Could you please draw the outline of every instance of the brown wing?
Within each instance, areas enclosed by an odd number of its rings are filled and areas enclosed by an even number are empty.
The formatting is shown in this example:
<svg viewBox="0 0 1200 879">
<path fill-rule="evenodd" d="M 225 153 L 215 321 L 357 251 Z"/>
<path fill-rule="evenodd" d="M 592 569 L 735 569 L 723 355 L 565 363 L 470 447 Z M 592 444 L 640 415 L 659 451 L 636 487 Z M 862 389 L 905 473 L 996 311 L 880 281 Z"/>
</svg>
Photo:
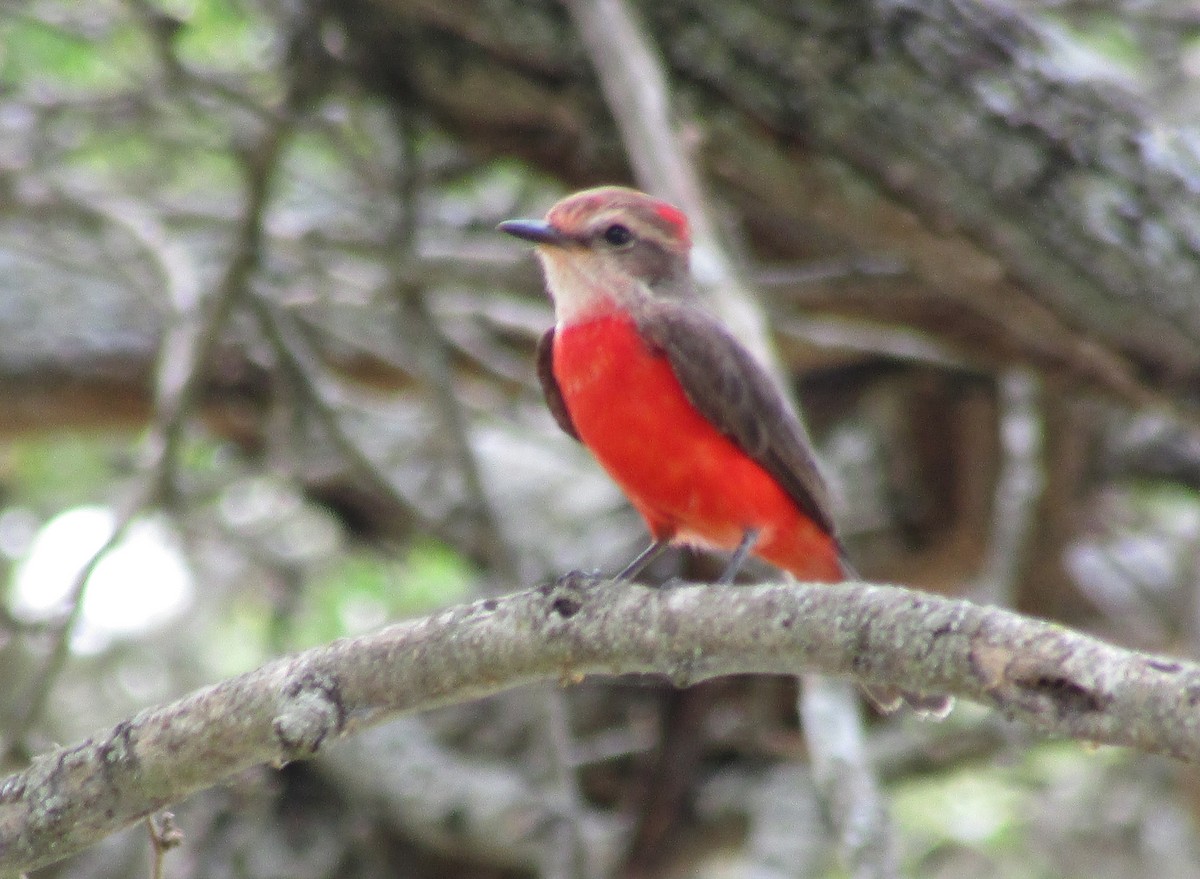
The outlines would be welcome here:
<svg viewBox="0 0 1200 879">
<path fill-rule="evenodd" d="M 763 367 L 720 323 L 698 309 L 660 300 L 647 305 L 637 321 L 644 338 L 666 356 L 690 401 L 704 417 L 738 445 L 777 480 L 798 507 L 830 534 L 834 534 L 828 491 L 816 463 L 806 431 Z"/>
<path fill-rule="evenodd" d="M 536 350 L 536 371 L 548 407 L 556 422 L 563 431 L 576 440 L 580 440 L 553 372 L 553 351 L 555 335 L 555 328 L 551 327 L 539 339 Z"/>
</svg>

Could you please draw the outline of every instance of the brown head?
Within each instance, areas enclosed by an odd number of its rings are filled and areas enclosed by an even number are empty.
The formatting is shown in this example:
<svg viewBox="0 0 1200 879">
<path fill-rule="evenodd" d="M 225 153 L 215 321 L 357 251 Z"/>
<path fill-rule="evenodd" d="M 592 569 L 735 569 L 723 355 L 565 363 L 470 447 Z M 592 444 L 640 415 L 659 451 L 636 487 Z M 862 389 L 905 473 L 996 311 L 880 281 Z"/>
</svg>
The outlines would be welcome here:
<svg viewBox="0 0 1200 879">
<path fill-rule="evenodd" d="M 687 219 L 676 207 L 630 188 L 603 187 L 575 193 L 554 205 L 543 220 L 511 220 L 500 224 L 499 229 L 522 239 L 534 242 L 545 272 L 548 289 L 555 303 L 558 321 L 565 324 L 585 315 L 615 307 L 636 310 L 638 303 L 657 296 L 682 298 L 690 291 L 688 256 L 691 244 Z"/>
</svg>

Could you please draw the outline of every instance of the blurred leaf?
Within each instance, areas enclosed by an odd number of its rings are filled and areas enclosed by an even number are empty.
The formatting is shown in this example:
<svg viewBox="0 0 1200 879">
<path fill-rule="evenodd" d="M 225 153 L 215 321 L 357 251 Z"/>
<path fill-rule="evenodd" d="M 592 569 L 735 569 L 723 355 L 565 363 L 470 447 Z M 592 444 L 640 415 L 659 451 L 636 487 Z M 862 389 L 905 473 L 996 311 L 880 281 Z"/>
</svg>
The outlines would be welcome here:
<svg viewBox="0 0 1200 879">
<path fill-rule="evenodd" d="M 915 875 L 931 875 L 930 864 L 940 863 L 961 853 L 977 865 L 980 856 L 990 861 L 988 875 L 1018 879 L 1050 879 L 1062 876 L 1052 852 L 1030 845 L 1050 792 L 1072 788 L 1076 778 L 1094 776 L 1098 762 L 1107 765 L 1130 757 L 1129 753 L 1115 748 L 1096 749 L 1072 742 L 1053 742 L 1033 747 L 1014 764 L 966 765 L 956 772 L 941 776 L 915 778 L 897 785 L 892 792 L 892 811 L 908 850 L 909 870 Z M 937 875 L 961 875 L 943 870 Z M 1058 832 L 1070 829 L 1068 820 Z"/>
<path fill-rule="evenodd" d="M 271 47 L 276 37 L 276 32 L 261 14 L 261 9 L 252 10 L 243 4 L 226 0 L 199 0 L 199 2 L 166 4 L 168 13 L 176 14 L 185 24 L 178 37 L 177 44 L 180 56 L 184 61 L 212 69 L 233 70 L 247 67 L 261 68 L 272 59 Z"/>
<path fill-rule="evenodd" d="M 328 642 L 338 637 L 360 634 L 401 618 L 421 615 L 469 596 L 474 578 L 470 565 L 450 548 L 434 541 L 419 541 L 401 561 L 366 553 L 351 554 L 333 563 L 311 586 L 305 596 L 305 607 L 296 618 L 291 631 L 290 646 L 300 648 Z"/>
<path fill-rule="evenodd" d="M 32 18 L 13 16 L 0 27 L 0 44 L 4 45 L 0 59 L 0 77 L 9 82 L 20 82 L 27 89 L 47 88 L 85 92 L 112 90 L 132 83 L 134 68 L 144 65 L 150 51 L 139 30 L 130 23 L 114 25 L 94 34 L 75 33 Z"/>
<path fill-rule="evenodd" d="M 35 507 L 44 513 L 85 502 L 106 499 L 111 489 L 114 463 L 128 457 L 131 443 L 129 435 L 92 433 L 88 434 L 62 433 L 25 440 L 16 440 L 0 448 L 0 470 L 10 491 L 10 499 Z"/>
<path fill-rule="evenodd" d="M 271 657 L 269 632 L 271 620 L 271 607 L 264 595 L 244 594 L 213 622 L 208 636 L 201 642 L 207 650 L 202 664 L 216 677 L 221 678 L 243 673 L 260 665 Z"/>
</svg>

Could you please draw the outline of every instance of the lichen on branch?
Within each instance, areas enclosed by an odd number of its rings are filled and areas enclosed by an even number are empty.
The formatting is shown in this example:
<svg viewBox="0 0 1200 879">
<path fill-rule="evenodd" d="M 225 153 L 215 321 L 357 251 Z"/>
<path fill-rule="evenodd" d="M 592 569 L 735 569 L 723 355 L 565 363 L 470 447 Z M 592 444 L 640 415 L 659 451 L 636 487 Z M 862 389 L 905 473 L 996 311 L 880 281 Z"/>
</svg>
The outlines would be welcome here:
<svg viewBox="0 0 1200 879">
<path fill-rule="evenodd" d="M 1121 745 L 1200 762 L 1200 665 L 1128 651 L 1063 627 L 1000 610 L 896 587 L 865 584 L 770 584 L 744 587 L 684 586 L 660 589 L 573 575 L 546 586 L 473 603 L 278 660 L 160 707 L 150 708 L 77 744 L 39 756 L 27 769 L 0 781 L 0 874 L 50 864 L 177 800 L 259 763 L 309 758 L 331 741 L 392 715 L 472 699 L 538 680 L 575 681 L 589 674 L 660 673 L 681 685 L 723 675 L 817 671 L 928 692 L 949 693 L 992 706 L 1048 735 Z"/>
</svg>

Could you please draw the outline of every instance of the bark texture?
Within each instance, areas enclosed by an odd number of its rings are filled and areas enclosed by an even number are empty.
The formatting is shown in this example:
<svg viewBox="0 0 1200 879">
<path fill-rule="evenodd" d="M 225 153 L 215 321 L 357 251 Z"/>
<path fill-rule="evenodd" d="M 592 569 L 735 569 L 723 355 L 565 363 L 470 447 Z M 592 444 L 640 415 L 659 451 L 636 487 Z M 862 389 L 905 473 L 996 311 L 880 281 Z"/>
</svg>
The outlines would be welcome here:
<svg viewBox="0 0 1200 879">
<path fill-rule="evenodd" d="M 434 616 L 282 659 L 164 706 L 143 712 L 78 744 L 39 756 L 29 768 L 0 782 L 0 871 L 27 870 L 53 862 L 154 811 L 255 764 L 310 758 L 333 740 L 396 711 L 416 711 L 497 692 L 537 680 L 576 681 L 589 674 L 660 673 L 682 686 L 724 674 L 821 672 L 931 692 L 945 692 L 989 704 L 1049 735 L 1126 745 L 1191 761 L 1200 761 L 1200 665 L 1127 651 L 1063 628 L 1002 611 L 885 586 L 767 585 L 734 589 L 696 586 L 657 589 L 570 576 L 551 586 L 447 610 Z"/>
</svg>

